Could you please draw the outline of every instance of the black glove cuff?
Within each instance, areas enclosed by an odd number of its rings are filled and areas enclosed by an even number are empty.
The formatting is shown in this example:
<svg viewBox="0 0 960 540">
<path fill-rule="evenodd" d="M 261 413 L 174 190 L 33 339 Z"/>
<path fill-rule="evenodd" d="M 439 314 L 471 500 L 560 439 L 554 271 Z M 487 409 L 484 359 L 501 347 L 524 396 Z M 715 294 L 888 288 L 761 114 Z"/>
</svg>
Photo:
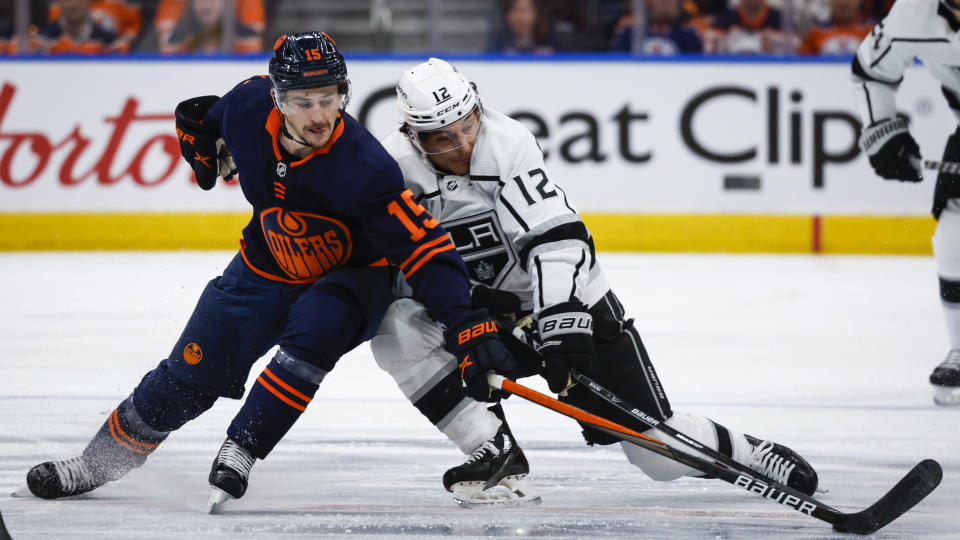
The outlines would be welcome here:
<svg viewBox="0 0 960 540">
<path fill-rule="evenodd" d="M 491 288 L 484 285 L 475 285 L 471 291 L 471 309 L 487 309 L 491 314 L 502 315 L 512 315 L 518 313 L 521 309 L 521 301 L 518 295 L 509 292 Z"/>
<path fill-rule="evenodd" d="M 220 137 L 218 132 L 207 125 L 203 124 L 202 121 L 206 113 L 220 98 L 219 96 L 211 95 L 193 98 L 183 101 L 176 106 L 175 113 L 175 117 L 178 124 L 202 135 L 209 135 L 216 139 Z"/>
</svg>

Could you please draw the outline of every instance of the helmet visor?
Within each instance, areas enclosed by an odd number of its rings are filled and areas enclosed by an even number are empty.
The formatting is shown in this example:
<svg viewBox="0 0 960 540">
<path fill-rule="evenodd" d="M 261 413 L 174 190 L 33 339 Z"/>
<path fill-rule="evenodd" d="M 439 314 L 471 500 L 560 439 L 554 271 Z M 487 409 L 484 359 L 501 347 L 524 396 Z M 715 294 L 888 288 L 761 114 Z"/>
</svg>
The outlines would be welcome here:
<svg viewBox="0 0 960 540">
<path fill-rule="evenodd" d="M 474 142 L 479 134 L 482 120 L 481 109 L 475 108 L 469 115 L 445 127 L 439 129 L 414 133 L 414 140 L 420 150 L 427 155 L 434 155 L 452 151 L 463 147 Z"/>
</svg>

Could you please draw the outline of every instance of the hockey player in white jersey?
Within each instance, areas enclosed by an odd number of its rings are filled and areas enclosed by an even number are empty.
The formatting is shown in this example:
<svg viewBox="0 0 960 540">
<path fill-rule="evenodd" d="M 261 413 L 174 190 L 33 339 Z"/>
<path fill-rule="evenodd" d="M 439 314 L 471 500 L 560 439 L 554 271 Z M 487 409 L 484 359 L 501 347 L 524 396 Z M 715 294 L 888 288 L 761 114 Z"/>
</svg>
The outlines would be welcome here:
<svg viewBox="0 0 960 540">
<path fill-rule="evenodd" d="M 855 93 L 863 126 L 861 145 L 876 173 L 886 179 L 914 182 L 923 180 L 919 167 L 920 149 L 910 133 L 905 119 L 897 116 L 895 96 L 906 69 L 917 59 L 941 82 L 943 94 L 954 113 L 960 120 L 960 40 L 960 2 L 956 0 L 897 0 L 884 20 L 878 23 L 860 45 L 852 64 Z M 929 378 L 937 405 L 960 405 L 960 175 L 941 173 L 937 176 L 932 213 L 938 221 L 932 241 L 940 285 L 940 293 L 950 340 L 951 349 L 941 364 L 935 368 Z M 946 140 L 943 161 L 960 161 L 960 128 Z"/>
<path fill-rule="evenodd" d="M 817 487 L 817 474 L 805 460 L 787 447 L 738 433 L 697 414 L 674 413 L 639 336 L 596 261 L 592 238 L 571 201 L 550 175 L 534 136 L 521 123 L 481 105 L 475 86 L 447 62 L 434 58 L 403 72 L 396 87 L 403 124 L 381 142 L 397 161 L 414 196 L 449 231 L 474 283 L 473 308 L 484 307 L 498 316 L 533 317 L 535 331 L 544 345 L 538 355 L 502 331 L 501 338 L 527 372 L 504 375 L 522 376 L 540 372 L 561 400 L 643 432 L 647 428 L 582 387 L 569 384 L 571 367 L 585 373 L 644 411 L 746 465 L 810 495 Z M 483 373 L 458 361 L 444 349 L 443 330 L 417 301 L 403 297 L 393 303 L 371 344 L 377 363 L 391 374 L 413 404 L 469 457 L 465 463 L 446 472 L 442 482 L 461 504 L 520 503 L 536 498 L 529 485 L 516 483 L 528 474 L 528 464 L 505 423 L 499 405 L 489 409 L 481 401 L 497 401 L 500 396 L 491 392 Z M 701 473 L 629 443 L 620 443 L 627 459 L 657 481 Z M 583 434 L 588 444 L 613 444 L 621 441 L 583 424 Z M 568 319 L 574 324 L 555 324 Z"/>
</svg>

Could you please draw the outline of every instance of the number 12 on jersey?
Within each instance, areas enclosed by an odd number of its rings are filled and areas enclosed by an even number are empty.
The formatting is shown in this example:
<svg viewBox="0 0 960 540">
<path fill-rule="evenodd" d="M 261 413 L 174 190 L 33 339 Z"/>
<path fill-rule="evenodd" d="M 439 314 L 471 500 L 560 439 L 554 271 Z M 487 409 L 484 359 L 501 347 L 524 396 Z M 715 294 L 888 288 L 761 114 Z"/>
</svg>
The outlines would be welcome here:
<svg viewBox="0 0 960 540">
<path fill-rule="evenodd" d="M 414 221 L 403 207 L 396 201 L 391 201 L 387 207 L 389 213 L 398 219 L 401 223 L 411 234 L 411 241 L 416 242 L 423 238 L 426 234 L 424 227 L 427 229 L 433 229 L 438 225 L 438 221 L 430 215 L 423 206 L 413 200 L 413 195 L 411 189 L 407 189 L 401 194 L 401 198 L 409 210 L 415 218 L 419 218 L 422 227 L 416 223 Z"/>
</svg>

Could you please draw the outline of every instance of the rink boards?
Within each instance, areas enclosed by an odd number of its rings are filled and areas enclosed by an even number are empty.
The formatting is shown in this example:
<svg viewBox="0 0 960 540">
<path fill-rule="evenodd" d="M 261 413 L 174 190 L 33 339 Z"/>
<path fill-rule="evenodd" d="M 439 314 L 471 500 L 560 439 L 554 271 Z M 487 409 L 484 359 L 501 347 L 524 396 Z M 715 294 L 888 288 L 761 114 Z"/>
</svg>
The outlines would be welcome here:
<svg viewBox="0 0 960 540">
<path fill-rule="evenodd" d="M 929 253 L 933 221 L 929 214 L 934 181 L 910 185 L 876 179 L 856 145 L 858 123 L 846 61 L 771 61 L 763 59 L 640 61 L 619 57 L 579 56 L 545 59 L 480 57 L 456 58 L 456 64 L 478 84 L 484 105 L 512 115 L 530 128 L 544 150 L 549 174 L 576 203 L 603 250 L 868 253 Z M 101 60 L 0 60 L 0 250 L 233 248 L 250 213 L 237 186 L 222 184 L 210 192 L 199 191 L 180 156 L 171 113 L 179 100 L 197 95 L 225 93 L 236 82 L 265 70 L 265 57 L 249 59 L 171 60 L 148 58 Z M 401 70 L 422 57 L 348 56 L 354 91 L 348 110 L 380 138 L 396 126 L 393 84 Z M 911 69 L 900 90 L 898 103 L 926 157 L 937 159 L 955 121 L 935 81 L 920 69 Z"/>
</svg>

